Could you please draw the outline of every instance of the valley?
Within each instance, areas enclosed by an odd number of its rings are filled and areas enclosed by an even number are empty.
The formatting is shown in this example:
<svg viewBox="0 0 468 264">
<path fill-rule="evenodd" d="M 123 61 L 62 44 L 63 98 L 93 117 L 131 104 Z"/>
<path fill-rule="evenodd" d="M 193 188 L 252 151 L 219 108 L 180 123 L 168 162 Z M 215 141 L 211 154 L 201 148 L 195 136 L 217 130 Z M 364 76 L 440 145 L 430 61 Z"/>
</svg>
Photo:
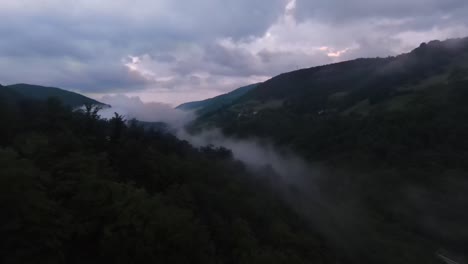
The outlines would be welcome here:
<svg viewBox="0 0 468 264">
<path fill-rule="evenodd" d="M 2 218 L 0 233 L 7 239 L 1 245 L 3 263 L 24 263 L 39 259 L 46 263 L 100 263 L 109 261 L 119 263 L 147 262 L 182 263 L 439 263 L 464 263 L 468 238 L 467 219 L 468 159 L 468 105 L 468 38 L 424 43 L 409 53 L 387 58 L 360 59 L 289 72 L 211 99 L 183 104 L 175 109 L 129 97 L 115 97 L 122 105 L 109 104 L 61 89 L 24 84 L 0 86 L 0 118 L 4 125 L 0 133 L 0 204 L 9 217 Z"/>
</svg>

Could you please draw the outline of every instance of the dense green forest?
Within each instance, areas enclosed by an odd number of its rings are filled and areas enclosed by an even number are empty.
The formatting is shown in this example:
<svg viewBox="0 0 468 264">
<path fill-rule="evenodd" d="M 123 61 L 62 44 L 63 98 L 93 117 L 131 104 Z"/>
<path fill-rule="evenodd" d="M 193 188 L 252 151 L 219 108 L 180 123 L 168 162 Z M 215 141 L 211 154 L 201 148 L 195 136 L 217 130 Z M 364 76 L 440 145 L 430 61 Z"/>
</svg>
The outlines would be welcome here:
<svg viewBox="0 0 468 264">
<path fill-rule="evenodd" d="M 76 112 L 53 97 L 46 101 L 20 100 L 16 102 L 0 95 L 0 117 L 4 125 L 0 135 L 0 207 L 3 213 L 0 219 L 0 255 L 2 263 L 155 263 L 426 263 L 437 263 L 436 252 L 443 246 L 464 246 L 453 241 L 440 245 L 440 237 L 430 237 L 410 210 L 419 209 L 419 203 L 397 208 L 405 198 L 387 202 L 386 195 L 400 195 L 398 191 L 388 189 L 393 183 L 391 170 L 378 181 L 363 185 L 358 179 L 363 176 L 326 167 L 320 172 L 327 177 L 301 185 L 287 183 L 269 167 L 252 169 L 233 159 L 230 150 L 211 146 L 196 148 L 170 134 L 142 127 L 136 120 L 128 121 L 118 114 L 109 120 L 99 118 L 99 107 L 90 106 Z M 381 209 L 382 203 L 402 210 L 393 212 Z M 429 203 L 439 205 L 421 190 Z M 439 197 L 447 198 L 442 187 Z"/>
<path fill-rule="evenodd" d="M 271 182 L 275 176 L 271 171 L 259 172 L 254 176 L 239 162 L 232 160 L 230 150 L 211 147 L 195 148 L 171 135 L 144 129 L 135 122 L 126 122 L 119 114 L 109 120 L 99 119 L 98 108 L 90 106 L 81 111 L 73 111 L 56 99 L 41 101 L 22 100 L 15 102 L 3 96 L 0 103 L 0 118 L 2 125 L 0 132 L 0 206 L 2 213 L 0 219 L 0 263 L 9 263 L 327 263 L 338 257 L 332 255 L 320 235 L 274 193 Z"/>
<path fill-rule="evenodd" d="M 467 130 L 466 126 L 468 90 L 468 38 L 424 43 L 410 53 L 387 58 L 361 59 L 306 69 L 280 75 L 263 83 L 226 107 L 201 115 L 192 127 L 193 131 L 199 131 L 207 128 L 220 127 L 226 134 L 240 138 L 257 137 L 267 138 L 282 146 L 288 146 L 310 160 L 336 162 L 353 166 L 370 166 L 405 167 L 421 164 L 438 165 L 452 168 L 465 167 L 468 147 L 465 137 Z"/>
<path fill-rule="evenodd" d="M 467 211 L 468 199 L 465 194 L 468 190 L 468 125 L 468 38 L 424 43 L 410 53 L 387 58 L 361 59 L 286 73 L 273 78 L 263 83 L 226 107 L 200 116 L 191 127 L 194 133 L 212 128 L 221 128 L 225 134 L 238 139 L 262 138 L 275 143 L 278 148 L 287 149 L 299 154 L 311 163 L 324 168 L 327 173 L 321 180 L 319 187 L 327 201 L 333 201 L 332 210 L 349 209 L 340 222 L 347 230 L 354 229 L 349 236 L 361 238 L 376 247 L 380 243 L 390 251 L 403 243 L 404 231 L 419 237 L 437 247 L 449 249 L 466 256 L 466 245 L 468 241 Z M 353 212 L 356 203 L 359 208 L 357 213 Z M 417 263 L 416 259 L 403 263 Z M 393 254 L 403 254 L 401 249 Z M 408 243 L 421 245 L 425 242 Z M 348 219 L 353 214 L 357 219 Z"/>
</svg>

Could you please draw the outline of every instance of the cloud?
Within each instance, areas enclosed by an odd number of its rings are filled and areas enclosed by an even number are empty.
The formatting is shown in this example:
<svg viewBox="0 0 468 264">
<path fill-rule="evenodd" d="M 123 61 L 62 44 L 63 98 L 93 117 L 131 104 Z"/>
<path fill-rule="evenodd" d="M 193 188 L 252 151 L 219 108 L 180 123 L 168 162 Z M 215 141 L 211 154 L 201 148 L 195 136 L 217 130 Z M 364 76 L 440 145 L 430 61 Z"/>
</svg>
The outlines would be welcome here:
<svg viewBox="0 0 468 264">
<path fill-rule="evenodd" d="M 190 0 L 182 2 L 165 0 L 103 1 L 80 0 L 72 1 L 44 0 L 40 1 L 25 0 L 21 1 L 4 1 L 0 6 L 0 33 L 3 37 L 0 46 L 0 83 L 26 82 L 67 88 L 93 96 L 120 93 L 140 97 L 142 101 L 163 100 L 174 105 L 190 100 L 207 98 L 247 84 L 265 80 L 283 72 L 360 57 L 387 56 L 409 51 L 424 41 L 468 35 L 468 2 L 461 0 L 397 0 L 393 1 L 339 0 L 324 1 L 286 0 L 242 0 L 238 1 Z"/>
<path fill-rule="evenodd" d="M 195 116 L 192 112 L 183 111 L 175 109 L 168 104 L 152 102 L 148 103 L 144 103 L 139 97 L 131 97 L 119 94 L 120 95 L 108 96 L 104 96 L 101 100 L 107 104 L 109 104 L 113 107 L 101 110 L 99 114 L 104 118 L 112 118 L 115 112 L 124 116 L 126 120 L 135 119 L 146 122 L 163 122 L 169 124 L 172 128 L 177 129 L 181 128 L 189 122 L 193 120 Z"/>
<path fill-rule="evenodd" d="M 380 20 L 388 19 L 395 20 L 408 19 L 412 21 L 416 20 L 424 22 L 430 28 L 435 24 L 439 22 L 437 18 L 442 19 L 446 18 L 451 15 L 460 16 L 462 10 L 468 8 L 468 3 L 463 0 L 447 0 L 443 1 L 435 0 L 396 0 L 392 1 L 380 0 L 375 0 L 371 1 L 365 0 L 354 0 L 350 1 L 344 0 L 318 0 L 314 1 L 302 0 L 296 0 L 296 10 L 297 17 L 301 20 L 315 19 L 329 23 L 334 23 L 341 24 L 371 19 Z M 423 18 L 431 18 L 429 21 Z M 462 19 L 461 21 L 466 23 L 466 20 Z"/>
<path fill-rule="evenodd" d="M 152 1 L 147 0 L 127 1 L 91 1 L 87 0 L 67 1 L 46 0 L 40 1 L 25 0 L 27 1 L 8 1 L 0 5 L 0 34 L 4 37 L 0 45 L 0 80 L 4 83 L 29 82 L 59 86 L 63 85 L 67 88 L 84 92 L 101 93 L 125 90 L 133 91 L 158 85 L 151 82 L 147 83 L 124 67 L 124 60 L 131 55 L 148 55 L 162 63 L 175 60 L 177 56 L 186 56 L 186 49 L 201 47 L 215 38 L 224 37 L 240 38 L 262 34 L 281 12 L 284 0 L 272 0 L 267 5 L 261 0 L 249 1 L 245 0 L 226 3 L 212 0 L 175 2 L 166 0 Z"/>
</svg>

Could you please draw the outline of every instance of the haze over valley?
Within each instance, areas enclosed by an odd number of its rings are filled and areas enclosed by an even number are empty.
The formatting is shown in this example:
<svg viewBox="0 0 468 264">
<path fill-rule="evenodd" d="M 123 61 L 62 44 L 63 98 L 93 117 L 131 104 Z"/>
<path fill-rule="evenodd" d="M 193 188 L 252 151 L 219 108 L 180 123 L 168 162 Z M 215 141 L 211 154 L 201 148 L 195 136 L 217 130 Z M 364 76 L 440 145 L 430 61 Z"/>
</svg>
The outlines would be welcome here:
<svg viewBox="0 0 468 264">
<path fill-rule="evenodd" d="M 328 263 L 332 264 L 390 263 L 468 263 L 468 195 L 468 103 L 468 2 L 460 0 L 352 1 L 257 0 L 251 1 L 132 1 L 0 1 L 0 31 L 4 37 L 0 45 L 0 231 L 0 263 Z"/>
</svg>

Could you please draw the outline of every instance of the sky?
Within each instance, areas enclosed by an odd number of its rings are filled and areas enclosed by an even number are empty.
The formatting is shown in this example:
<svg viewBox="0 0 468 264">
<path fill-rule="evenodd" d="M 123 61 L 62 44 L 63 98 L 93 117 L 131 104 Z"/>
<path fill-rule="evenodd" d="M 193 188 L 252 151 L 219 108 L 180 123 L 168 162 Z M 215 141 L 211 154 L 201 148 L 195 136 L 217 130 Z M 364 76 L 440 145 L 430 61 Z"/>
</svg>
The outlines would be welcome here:
<svg viewBox="0 0 468 264">
<path fill-rule="evenodd" d="M 162 102 L 175 106 L 184 102 L 208 98 L 230 91 L 238 87 L 266 80 L 283 72 L 362 57 L 385 57 L 406 52 L 430 40 L 468 36 L 468 0 L 222 0 L 0 0 L 0 84 L 27 83 L 65 88 L 99 99 L 111 95 L 124 95 L 138 97 L 144 102 Z"/>
</svg>

